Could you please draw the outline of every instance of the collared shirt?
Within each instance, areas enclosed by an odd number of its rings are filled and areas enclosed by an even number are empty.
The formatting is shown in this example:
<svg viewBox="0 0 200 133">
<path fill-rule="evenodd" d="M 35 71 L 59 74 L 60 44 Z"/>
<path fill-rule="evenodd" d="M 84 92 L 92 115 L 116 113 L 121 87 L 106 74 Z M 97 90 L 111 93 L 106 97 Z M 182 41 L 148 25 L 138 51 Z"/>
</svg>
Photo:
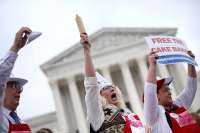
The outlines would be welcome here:
<svg viewBox="0 0 200 133">
<path fill-rule="evenodd" d="M 17 54 L 17 53 L 10 51 L 6 54 L 6 56 L 0 60 L 0 133 L 2 133 L 1 125 L 2 125 L 3 120 L 2 115 L 3 117 L 3 94 L 5 87 L 6 82 L 9 77 L 15 62 L 18 55 Z"/>
<path fill-rule="evenodd" d="M 9 125 L 9 120 L 12 124 L 16 124 L 14 119 L 10 116 L 11 111 L 4 107 L 3 108 L 3 122 L 1 126 L 1 133 L 8 133 Z M 21 119 L 20 122 L 21 123 L 22 123 Z"/>
<path fill-rule="evenodd" d="M 171 128 L 170 128 L 166 118 L 165 111 L 164 107 L 158 104 L 157 93 L 157 85 L 149 82 L 147 82 L 145 83 L 144 92 L 144 114 L 145 120 L 147 125 L 152 127 L 153 133 L 172 133 L 172 132 Z M 197 78 L 189 77 L 188 75 L 187 79 L 187 83 L 185 88 L 180 94 L 173 102 L 176 105 L 180 107 L 184 107 L 186 109 L 190 108 L 191 105 L 193 101 L 194 97 L 196 93 L 197 87 Z"/>
</svg>

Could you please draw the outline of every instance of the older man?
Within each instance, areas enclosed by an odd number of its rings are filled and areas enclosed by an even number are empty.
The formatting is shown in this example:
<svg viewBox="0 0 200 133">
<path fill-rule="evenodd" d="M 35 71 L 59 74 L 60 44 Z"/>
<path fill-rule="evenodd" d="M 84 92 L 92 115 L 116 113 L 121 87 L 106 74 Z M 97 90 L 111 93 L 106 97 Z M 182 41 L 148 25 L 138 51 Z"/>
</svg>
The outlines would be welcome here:
<svg viewBox="0 0 200 133">
<path fill-rule="evenodd" d="M 20 49 L 24 47 L 27 41 L 28 37 L 28 36 L 31 32 L 31 30 L 30 29 L 26 27 L 22 27 L 16 34 L 14 42 L 6 56 L 0 61 L 0 133 L 10 133 L 12 132 L 31 131 L 22 129 L 27 126 L 25 124 L 21 124 L 21 120 L 17 121 L 17 116 L 15 112 L 16 109 L 19 103 L 20 94 L 22 90 L 22 87 L 27 81 L 23 79 L 17 78 L 9 78 L 11 72 L 18 55 L 17 54 Z"/>
</svg>

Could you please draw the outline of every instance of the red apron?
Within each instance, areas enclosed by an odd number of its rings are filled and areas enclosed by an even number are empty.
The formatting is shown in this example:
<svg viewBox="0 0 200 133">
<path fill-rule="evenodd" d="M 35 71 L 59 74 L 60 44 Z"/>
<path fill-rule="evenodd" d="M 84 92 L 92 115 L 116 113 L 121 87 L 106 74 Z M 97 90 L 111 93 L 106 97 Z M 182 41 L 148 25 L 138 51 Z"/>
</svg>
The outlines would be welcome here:
<svg viewBox="0 0 200 133">
<path fill-rule="evenodd" d="M 30 127 L 26 124 L 12 124 L 9 120 L 9 128 L 8 133 L 31 133 L 31 131 Z"/>
<path fill-rule="evenodd" d="M 124 133 L 133 133 L 134 132 L 135 133 L 140 132 L 144 129 L 140 129 L 143 127 L 142 123 L 137 115 L 132 114 L 128 114 L 130 115 L 125 116 L 125 124 L 126 122 L 125 126 Z"/>
<path fill-rule="evenodd" d="M 197 124 L 193 117 L 185 108 L 181 107 L 180 107 L 175 110 L 175 113 L 169 113 L 172 124 L 172 129 L 173 133 L 200 133 L 200 128 Z"/>
</svg>

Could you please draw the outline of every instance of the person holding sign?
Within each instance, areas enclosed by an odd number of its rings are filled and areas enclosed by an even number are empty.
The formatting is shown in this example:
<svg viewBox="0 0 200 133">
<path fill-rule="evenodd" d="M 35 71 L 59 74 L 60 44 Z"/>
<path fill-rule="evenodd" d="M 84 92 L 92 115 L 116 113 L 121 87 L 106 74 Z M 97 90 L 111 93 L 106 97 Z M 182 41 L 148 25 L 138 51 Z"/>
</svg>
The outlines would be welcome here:
<svg viewBox="0 0 200 133">
<path fill-rule="evenodd" d="M 188 73 L 186 87 L 176 99 L 172 100 L 171 94 L 169 86 L 173 79 L 172 77 L 169 77 L 158 80 L 156 80 L 156 65 L 157 67 L 156 60 L 158 59 L 158 55 L 155 51 L 151 51 L 148 56 L 149 68 L 146 82 L 144 88 L 144 115 L 147 126 L 148 125 L 153 128 L 152 129 L 153 133 L 200 133 L 200 128 L 195 121 L 192 116 L 188 111 L 189 107 L 190 108 L 197 90 L 197 77 L 196 73 L 195 66 L 188 64 Z M 187 52 L 190 57 L 194 59 L 196 57 L 191 53 L 193 52 L 189 51 Z"/>
</svg>

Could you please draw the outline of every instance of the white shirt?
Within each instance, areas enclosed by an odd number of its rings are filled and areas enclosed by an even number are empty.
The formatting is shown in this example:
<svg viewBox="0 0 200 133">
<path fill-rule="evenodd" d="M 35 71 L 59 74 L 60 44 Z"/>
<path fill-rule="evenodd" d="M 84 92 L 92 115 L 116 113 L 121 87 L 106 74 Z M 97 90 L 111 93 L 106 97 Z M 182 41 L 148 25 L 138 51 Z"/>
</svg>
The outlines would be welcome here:
<svg viewBox="0 0 200 133">
<path fill-rule="evenodd" d="M 14 65 L 15 61 L 17 57 L 17 54 L 15 52 L 9 51 L 6 55 L 5 57 L 0 60 L 0 133 L 4 133 L 2 131 L 2 127 L 1 127 L 3 120 L 3 100 L 4 98 L 3 99 L 4 95 L 3 97 L 6 82 L 8 78 L 10 75 L 12 69 Z"/>
<path fill-rule="evenodd" d="M 87 118 L 88 122 L 92 125 L 93 128 L 96 132 L 101 127 L 105 119 L 105 117 L 102 104 L 100 93 L 100 91 L 97 85 L 97 81 L 96 77 L 86 77 L 84 82 L 86 93 L 85 99 L 86 103 L 87 113 Z M 133 128 L 134 133 L 142 133 L 144 132 L 144 128 L 134 128 L 132 125 L 131 128 Z M 126 108 L 124 108 L 124 113 L 122 114 L 126 115 L 131 113 L 134 114 L 131 112 Z M 109 107 L 113 106 L 115 105 L 106 105 Z M 115 108 L 119 108 L 117 107 L 115 106 Z"/>
<path fill-rule="evenodd" d="M 86 77 L 84 83 L 86 94 L 85 99 L 87 111 L 87 119 L 90 124 L 91 124 L 94 130 L 98 130 L 101 126 L 103 123 L 105 118 L 103 110 L 102 105 L 100 98 L 101 98 L 100 95 L 99 90 L 97 85 L 97 81 L 96 77 Z"/>
<path fill-rule="evenodd" d="M 13 124 L 15 124 L 15 120 L 10 116 L 11 111 L 4 107 L 3 108 L 3 122 L 1 126 L 1 132 L 0 133 L 8 133 L 9 125 L 9 121 Z M 22 122 L 20 118 L 20 122 L 23 123 L 23 120 Z"/>
<path fill-rule="evenodd" d="M 158 104 L 157 93 L 157 85 L 152 83 L 147 82 L 145 83 L 144 92 L 144 115 L 146 123 L 148 126 L 152 127 L 153 133 L 172 133 L 172 131 L 168 124 L 165 113 L 165 111 L 164 107 Z M 193 101 L 194 97 L 196 93 L 197 87 L 197 78 L 189 77 L 188 76 L 186 87 L 181 93 L 173 102 L 176 105 L 180 107 L 182 106 L 183 107 L 187 109 L 190 107 Z"/>
</svg>

